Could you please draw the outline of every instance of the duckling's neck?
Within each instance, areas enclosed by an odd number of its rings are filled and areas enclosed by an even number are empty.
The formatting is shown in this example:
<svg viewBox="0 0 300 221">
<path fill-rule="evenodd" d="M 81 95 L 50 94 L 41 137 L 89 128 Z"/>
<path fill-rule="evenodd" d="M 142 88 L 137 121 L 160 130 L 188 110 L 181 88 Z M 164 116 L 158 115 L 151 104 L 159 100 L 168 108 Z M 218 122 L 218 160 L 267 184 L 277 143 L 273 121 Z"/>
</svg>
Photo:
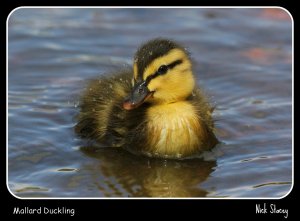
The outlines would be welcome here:
<svg viewBox="0 0 300 221">
<path fill-rule="evenodd" d="M 199 131 L 201 134 L 202 127 L 198 117 L 197 112 L 194 106 L 186 101 L 177 101 L 179 102 L 164 104 L 160 104 L 150 106 L 147 112 L 147 126 L 148 136 L 152 138 L 148 146 L 151 148 L 147 151 L 161 155 L 172 157 L 179 157 L 195 153 L 198 149 L 199 143 Z"/>
<path fill-rule="evenodd" d="M 190 92 L 183 94 L 183 93 L 180 95 L 173 93 L 169 93 L 159 97 L 156 97 L 154 99 L 150 99 L 146 102 L 150 103 L 153 108 L 160 108 L 160 105 L 162 108 L 166 106 L 163 105 L 173 104 L 176 103 L 182 104 L 181 102 L 185 101 L 191 96 L 192 92 Z M 154 95 L 155 96 L 155 92 Z"/>
</svg>

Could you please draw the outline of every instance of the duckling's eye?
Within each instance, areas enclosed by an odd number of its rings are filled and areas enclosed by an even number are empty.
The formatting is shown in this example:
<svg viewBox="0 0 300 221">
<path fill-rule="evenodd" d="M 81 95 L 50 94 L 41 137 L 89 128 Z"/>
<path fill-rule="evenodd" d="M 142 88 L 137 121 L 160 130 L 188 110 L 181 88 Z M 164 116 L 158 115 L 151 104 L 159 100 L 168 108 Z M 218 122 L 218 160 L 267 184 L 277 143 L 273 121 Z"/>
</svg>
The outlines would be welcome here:
<svg viewBox="0 0 300 221">
<path fill-rule="evenodd" d="M 168 66 L 167 65 L 164 65 L 160 66 L 157 72 L 159 74 L 165 74 L 168 70 Z"/>
</svg>

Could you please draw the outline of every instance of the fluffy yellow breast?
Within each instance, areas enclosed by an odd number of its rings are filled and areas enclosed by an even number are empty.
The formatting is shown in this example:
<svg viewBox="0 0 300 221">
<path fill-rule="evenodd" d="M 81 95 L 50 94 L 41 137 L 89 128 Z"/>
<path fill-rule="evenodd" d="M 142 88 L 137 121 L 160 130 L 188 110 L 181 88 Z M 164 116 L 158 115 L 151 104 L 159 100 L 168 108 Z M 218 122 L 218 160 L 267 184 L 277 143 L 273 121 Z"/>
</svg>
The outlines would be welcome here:
<svg viewBox="0 0 300 221">
<path fill-rule="evenodd" d="M 147 113 L 147 126 L 148 138 L 147 151 L 155 155 L 173 158 L 178 158 L 196 153 L 200 147 L 202 134 L 203 134 L 201 122 L 197 114 L 196 108 L 186 101 L 178 101 L 180 102 L 158 105 L 154 105 L 150 107 Z"/>
</svg>

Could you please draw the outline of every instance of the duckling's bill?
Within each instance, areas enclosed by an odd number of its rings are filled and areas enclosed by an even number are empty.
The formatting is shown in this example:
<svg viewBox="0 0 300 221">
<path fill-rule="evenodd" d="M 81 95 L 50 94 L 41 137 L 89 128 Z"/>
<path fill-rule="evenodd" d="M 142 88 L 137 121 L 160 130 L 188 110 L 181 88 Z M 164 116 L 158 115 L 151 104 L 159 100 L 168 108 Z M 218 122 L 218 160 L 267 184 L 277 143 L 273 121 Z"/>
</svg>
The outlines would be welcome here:
<svg viewBox="0 0 300 221">
<path fill-rule="evenodd" d="M 129 96 L 129 97 L 126 98 L 123 103 L 123 108 L 127 110 L 131 110 L 137 108 L 153 95 L 154 91 L 150 91 L 147 87 L 146 83 L 145 81 L 135 85 Z"/>
</svg>

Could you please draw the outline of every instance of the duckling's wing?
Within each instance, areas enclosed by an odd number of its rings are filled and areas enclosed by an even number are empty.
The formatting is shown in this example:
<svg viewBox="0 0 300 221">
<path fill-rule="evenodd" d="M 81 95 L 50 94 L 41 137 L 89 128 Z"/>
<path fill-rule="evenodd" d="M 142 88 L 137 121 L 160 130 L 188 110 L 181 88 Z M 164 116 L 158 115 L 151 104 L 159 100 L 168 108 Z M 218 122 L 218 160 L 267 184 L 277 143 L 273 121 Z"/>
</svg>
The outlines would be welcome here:
<svg viewBox="0 0 300 221">
<path fill-rule="evenodd" d="M 122 107 L 122 102 L 131 89 L 131 82 L 132 72 L 131 68 L 126 70 L 123 70 L 110 76 L 110 78 L 106 77 L 102 77 L 98 79 L 94 79 L 89 82 L 80 100 L 80 111 L 77 117 L 78 122 L 74 130 L 82 137 L 102 142 L 109 143 L 110 145 L 117 146 L 121 145 L 123 136 L 127 128 L 123 128 L 121 123 L 125 118 L 125 111 Z"/>
</svg>

